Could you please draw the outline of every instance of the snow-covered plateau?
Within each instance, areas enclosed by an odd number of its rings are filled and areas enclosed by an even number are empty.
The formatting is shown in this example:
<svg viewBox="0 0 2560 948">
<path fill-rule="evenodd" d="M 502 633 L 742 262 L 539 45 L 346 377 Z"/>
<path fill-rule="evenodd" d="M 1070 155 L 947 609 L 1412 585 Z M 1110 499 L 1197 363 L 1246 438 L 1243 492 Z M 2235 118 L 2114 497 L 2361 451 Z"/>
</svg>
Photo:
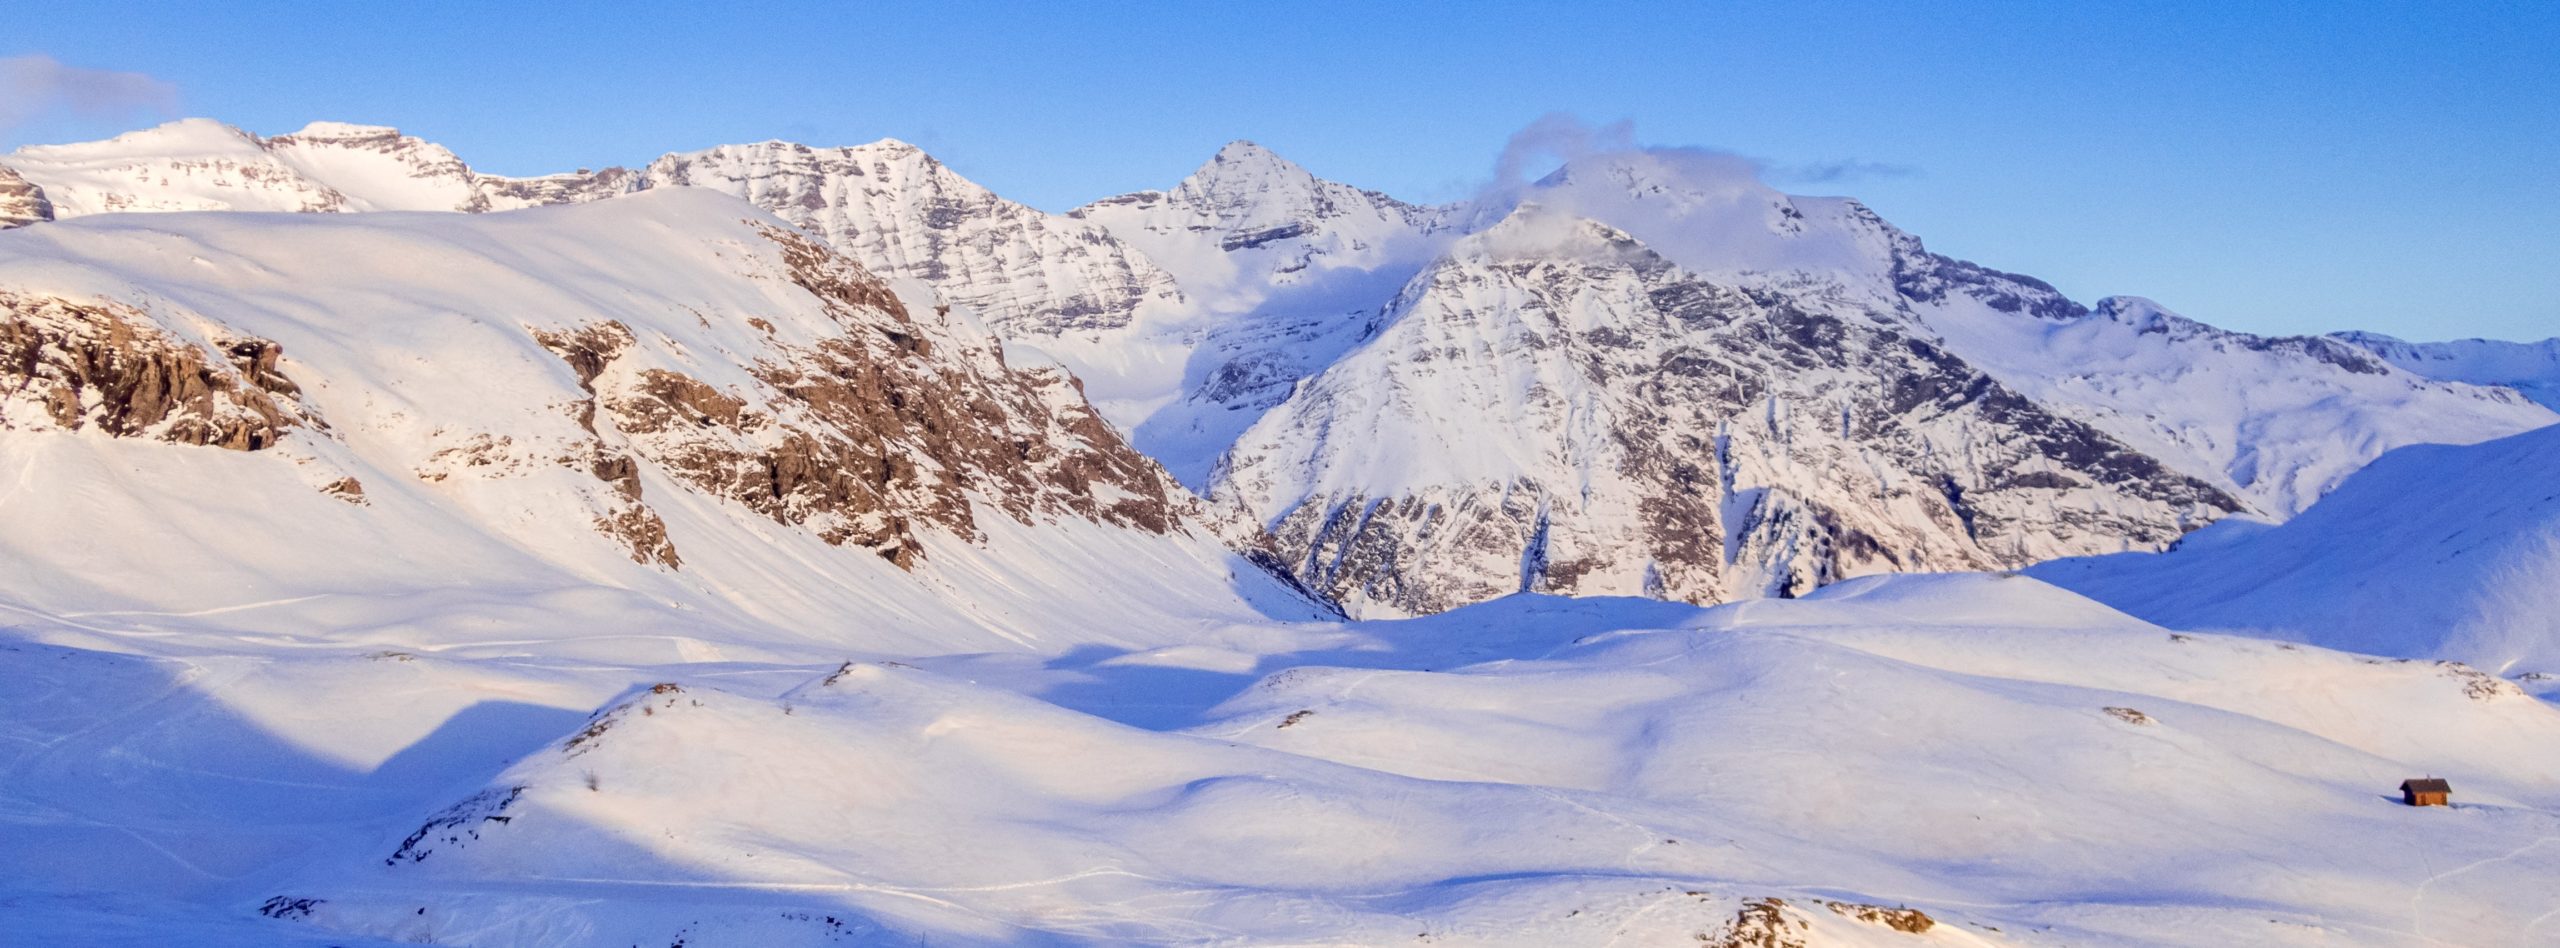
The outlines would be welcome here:
<svg viewBox="0 0 2560 948">
<path fill-rule="evenodd" d="M 1258 145 L 1232 143 L 1182 182 L 1053 214 L 1001 198 L 910 145 L 734 145 L 540 178 L 494 177 L 392 128 L 324 123 L 273 138 L 195 119 L 109 140 L 0 154 L 0 945 L 1698 945 L 1721 946 L 2560 945 L 2560 453 L 2550 345 L 2230 333 L 2128 295 L 2079 304 L 2040 282 L 1935 254 L 1855 201 L 1781 194 L 1737 158 L 1673 150 L 1598 154 L 1455 205 L 1422 206 L 1324 179 Z M 2451 806 L 2406 806 L 2402 780 L 2449 780 Z"/>
</svg>

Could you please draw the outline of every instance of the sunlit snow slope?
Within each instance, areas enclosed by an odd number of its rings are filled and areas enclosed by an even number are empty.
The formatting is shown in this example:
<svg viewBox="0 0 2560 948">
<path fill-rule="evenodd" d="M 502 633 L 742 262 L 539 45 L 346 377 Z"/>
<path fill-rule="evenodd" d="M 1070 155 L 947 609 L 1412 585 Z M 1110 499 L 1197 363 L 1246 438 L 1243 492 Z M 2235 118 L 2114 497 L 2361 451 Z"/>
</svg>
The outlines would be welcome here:
<svg viewBox="0 0 2560 948">
<path fill-rule="evenodd" d="M 2171 627 L 2241 630 L 2378 655 L 2456 659 L 2503 673 L 2560 673 L 2560 425 L 2477 445 L 2407 447 L 2386 455 L 2299 517 L 2279 526 L 2236 522 L 2199 533 L 2169 552 L 2062 561 L 2036 567 L 2034 574 Z"/>
<path fill-rule="evenodd" d="M 1758 601 L 1709 610 L 1637 600 L 1510 599 L 1417 621 L 1206 626 L 1186 645 L 1041 661 L 989 656 L 663 667 L 340 652 L 146 660 L 28 643 L 0 651 L 16 688 L 0 697 L 2 834 L 92 854 L 39 877 L 34 859 L 0 865 L 19 892 L 47 893 L 103 876 L 210 918 L 271 919 L 270 940 L 307 933 L 461 945 L 1342 943 L 1832 945 L 2532 945 L 2559 908 L 2560 710 L 2463 667 L 2391 662 L 2260 640 L 2170 633 L 2023 577 L 1962 576 L 1855 579 L 1796 602 Z M 2392 796 L 2399 780 L 2426 773 L 2453 779 L 2456 807 L 2413 810 Z M 24 895 L 25 917 L 63 927 L 104 913 L 81 902 Z M 82 818 L 134 825 L 131 838 Z"/>
</svg>

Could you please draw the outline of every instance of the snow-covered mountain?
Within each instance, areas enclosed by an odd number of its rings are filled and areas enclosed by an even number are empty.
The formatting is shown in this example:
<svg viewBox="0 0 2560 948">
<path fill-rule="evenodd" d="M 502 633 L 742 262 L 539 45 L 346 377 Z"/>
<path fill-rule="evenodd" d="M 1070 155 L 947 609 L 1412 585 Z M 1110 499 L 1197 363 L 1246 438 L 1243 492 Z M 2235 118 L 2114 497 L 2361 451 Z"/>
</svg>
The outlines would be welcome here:
<svg viewBox="0 0 2560 948">
<path fill-rule="evenodd" d="M 464 638 L 636 635 L 636 627 L 698 624 L 736 643 L 1020 642 L 1078 608 L 1098 609 L 1141 642 L 1207 615 L 1319 612 L 1251 562 L 1258 529 L 1216 518 L 1103 422 L 1055 367 L 1011 366 L 985 331 L 904 301 L 859 265 L 739 201 L 701 189 L 671 189 L 602 204 L 489 216 L 393 214 L 338 218 L 231 214 L 89 217 L 0 233 L 0 467 L 20 472 L 0 513 L 1 598 L 48 615 L 104 609 L 236 614 L 243 624 L 359 639 L 378 623 L 428 622 Z M 524 610 L 552 596 L 593 602 L 545 619 Z M 1120 595 L 1180 614 L 1153 629 Z M 76 534 L 113 540 L 70 550 L 58 544 Z"/>
<path fill-rule="evenodd" d="M 2511 387 L 2543 406 L 2560 410 L 2560 337 L 2530 343 L 2474 339 L 2419 344 L 2372 332 L 2340 332 L 2330 337 L 2363 348 L 2400 368 L 2425 377 L 2483 385 Z"/>
<path fill-rule="evenodd" d="M 474 172 L 448 150 L 387 128 L 322 122 L 288 135 L 264 138 L 208 120 L 189 119 L 96 143 L 27 147 L 0 157 L 0 163 L 54 197 L 54 218 L 123 211 L 250 210 L 321 212 L 391 210 L 489 211 L 589 201 L 668 186 L 704 187 L 738 196 L 824 239 L 887 279 L 911 281 L 1015 338 L 1044 341 L 1074 368 L 1079 356 L 1105 361 L 1082 375 L 1102 381 L 1091 396 L 1124 423 L 1134 424 L 1151 394 L 1112 384 L 1145 366 L 1115 355 L 1095 338 L 1153 310 L 1182 311 L 1182 293 L 1168 274 L 1094 224 L 1003 200 L 914 147 L 891 139 L 855 147 L 819 149 L 780 141 L 664 155 L 638 171 L 615 167 L 524 179 Z M 7 182 L 0 180 L 0 202 L 8 202 Z"/>
<path fill-rule="evenodd" d="M 2166 626 L 2261 634 L 2359 652 L 2412 658 L 2460 660 L 2501 674 L 2560 674 L 2560 425 L 2481 444 L 2411 446 L 2387 454 L 2303 514 L 2281 525 L 2235 522 L 2196 534 L 2168 552 L 2056 562 L 2038 566 L 2033 574 Z"/>
<path fill-rule="evenodd" d="M 1853 200 L 1791 197 L 1761 184 L 1749 166 L 1721 155 L 1640 152 L 1580 158 L 1534 185 L 1430 219 L 1478 222 L 1500 207 L 1537 207 L 1535 227 L 1516 212 L 1420 271 L 1381 315 L 1336 317 L 1356 333 L 1347 353 L 1297 379 L 1284 369 L 1257 376 L 1266 391 L 1289 386 L 1276 405 L 1229 402 L 1227 424 L 1244 428 L 1210 486 L 1270 521 L 1303 577 L 1362 609 L 1430 610 L 1521 589 L 1672 596 L 1696 601 L 1802 591 L 1843 576 L 1887 570 L 2013 567 L 2078 550 L 2153 548 L 2229 512 L 2287 516 L 2383 449 L 2413 442 L 2485 440 L 2560 419 L 2506 392 L 2420 378 L 2326 339 L 2268 339 L 2212 329 L 2125 297 L 2082 308 L 2042 283 L 1933 254 Z"/>
<path fill-rule="evenodd" d="M 899 141 L 825 150 L 774 141 L 665 156 L 645 167 L 515 180 L 473 173 L 445 150 L 383 129 L 325 123 L 272 140 L 193 120 L 90 145 L 29 148 L 0 158 L 54 198 L 58 218 L 114 209 L 491 210 L 692 186 L 732 193 L 821 238 L 921 301 L 990 326 L 1022 362 L 1053 360 L 1075 375 L 1100 413 L 1191 488 L 1246 505 L 1279 533 L 1303 578 L 1384 609 L 1437 609 L 1524 587 L 1671 595 L 1704 601 L 1808 587 L 1867 570 L 2021 565 L 2047 556 L 2154 547 L 2230 511 L 2289 517 L 2383 451 L 2409 443 L 2478 442 L 2560 420 L 2508 390 L 2428 377 L 2331 338 L 2273 339 L 2219 330 L 2127 296 L 2082 306 L 2038 281 L 1938 255 L 1853 200 L 1784 195 L 1730 155 L 1658 150 L 1585 155 L 1539 181 L 1450 206 L 1422 207 L 1329 180 L 1250 142 L 1232 142 L 1172 189 L 1113 197 L 1058 216 L 1004 200 Z M 1487 285 L 1484 232 L 1525 204 L 1611 229 L 1662 263 L 1603 272 L 1569 256 L 1494 302 L 1461 299 L 1460 285 Z M 1700 357 L 1701 330 L 1663 316 L 1688 304 L 1626 295 L 1638 286 L 1711 298 L 1739 294 L 1771 318 L 1845 327 L 1806 346 L 1755 317 L 1763 338 L 1728 333 Z M 1678 403 L 1632 381 L 1663 367 L 1596 364 L 1590 352 L 1679 361 L 1690 374 L 1721 372 L 1749 397 Z M 1583 331 L 1614 326 L 1611 347 L 1555 345 L 1552 332 L 1507 325 L 1501 307 L 1535 298 Z M 1792 460 L 1745 475 L 1731 450 L 1736 430 L 1768 432 L 1767 453 Z M 1666 445 L 1678 462 L 1654 474 L 1615 470 L 1628 444 Z M 1918 401 L 1890 392 L 1940 370 L 1972 388 Z M 1550 382 L 1508 393 L 1490 380 L 1579 378 L 1607 374 L 1576 398 Z M 1405 371 L 1431 361 L 1442 391 Z M 1807 425 L 1804 413 L 1846 413 L 1836 424 Z"/>
<path fill-rule="evenodd" d="M 1710 283 L 1609 226 L 1526 203 L 1500 223 L 1467 239 L 1404 290 L 1371 340 L 1306 383 L 1238 440 L 1216 489 L 1269 520 L 1300 575 L 1366 614 L 1424 614 L 1521 590 L 1587 595 L 1646 595 L 1704 602 L 1803 593 L 1842 577 L 1884 571 L 1993 569 L 2088 551 L 2158 546 L 2241 505 L 2215 487 L 2168 470 L 2087 425 L 2047 412 L 1900 324 L 1805 307 L 1787 295 Z"/>
<path fill-rule="evenodd" d="M 1287 397 L 1296 381 L 1318 372 L 1364 338 L 1399 288 L 1458 236 L 1453 207 L 1421 207 L 1321 178 L 1254 142 L 1231 142 L 1170 191 L 1146 191 L 1098 201 L 1070 213 L 1099 223 L 1173 273 L 1189 301 L 1187 315 L 1103 340 L 1108 347 L 1165 350 L 1181 369 L 1153 379 L 1155 408 L 1133 422 L 1133 440 L 1187 483 L 1204 487 L 1212 468 L 1248 425 Z M 1090 356 L 1076 360 L 1100 372 L 1109 368 Z"/>
<path fill-rule="evenodd" d="M 2126 296 L 2083 307 L 2041 281 L 1936 254 L 1853 199 L 1788 196 L 1760 182 L 1749 163 L 1724 155 L 1647 150 L 1580 158 L 1523 192 L 1526 198 L 1617 226 L 1672 260 L 1710 279 L 1901 319 L 2027 398 L 2096 427 L 2179 471 L 2215 484 L 2269 517 L 2290 517 L 2384 450 L 2411 443 L 2472 443 L 2560 421 L 2560 416 L 2502 391 L 2410 374 L 2329 339 L 2263 337 L 2217 329 Z"/>
<path fill-rule="evenodd" d="M 42 187 L 57 219 L 116 212 L 221 210 L 317 212 L 403 210 L 478 211 L 530 206 L 525 182 L 475 173 L 448 149 L 383 127 L 319 121 L 286 136 L 262 137 L 208 119 L 187 119 L 97 142 L 24 147 L 0 156 L 0 164 Z"/>
</svg>

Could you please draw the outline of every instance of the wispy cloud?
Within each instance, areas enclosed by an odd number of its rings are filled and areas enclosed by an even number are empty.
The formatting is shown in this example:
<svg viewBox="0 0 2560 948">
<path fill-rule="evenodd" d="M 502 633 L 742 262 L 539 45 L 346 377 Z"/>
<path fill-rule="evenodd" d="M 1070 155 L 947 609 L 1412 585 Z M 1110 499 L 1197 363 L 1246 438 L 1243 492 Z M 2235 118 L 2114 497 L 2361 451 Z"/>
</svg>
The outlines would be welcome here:
<svg viewBox="0 0 2560 948">
<path fill-rule="evenodd" d="M 1635 149 L 1633 122 L 1627 120 L 1596 126 L 1570 113 L 1554 112 L 1542 116 L 1512 135 L 1497 159 L 1494 186 L 1504 188 L 1522 184 L 1529 169 L 1552 163 L 1564 163 L 1586 155 Z"/>
<path fill-rule="evenodd" d="M 146 111 L 165 118 L 178 111 L 178 91 L 176 85 L 143 73 L 94 69 L 66 65 L 45 54 L 0 57 L 0 133 L 49 115 L 63 114 L 86 119 L 114 119 Z"/>
<path fill-rule="evenodd" d="M 1680 163 L 1698 173 L 1712 172 L 1717 179 L 1753 180 L 1775 184 L 1827 184 L 1914 176 L 1920 172 L 1915 166 L 1851 158 L 1785 164 L 1712 147 L 1638 145 L 1632 120 L 1596 124 L 1569 113 L 1557 112 L 1543 115 L 1511 136 L 1497 158 L 1491 190 L 1499 191 L 1522 186 L 1533 172 L 1595 154 L 1637 152 Z"/>
<path fill-rule="evenodd" d="M 1772 182 L 1824 184 L 1854 181 L 1911 177 L 1920 173 L 1916 166 L 1858 159 L 1842 159 L 1794 164 L 1763 164 L 1763 175 Z"/>
</svg>

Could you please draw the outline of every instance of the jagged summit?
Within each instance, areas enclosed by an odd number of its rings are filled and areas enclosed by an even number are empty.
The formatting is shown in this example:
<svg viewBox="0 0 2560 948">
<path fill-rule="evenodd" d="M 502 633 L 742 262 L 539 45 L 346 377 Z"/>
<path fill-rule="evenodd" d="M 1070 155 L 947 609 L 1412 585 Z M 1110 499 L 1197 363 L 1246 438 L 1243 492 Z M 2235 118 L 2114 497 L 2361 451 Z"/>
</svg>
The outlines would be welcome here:
<svg viewBox="0 0 2560 948">
<path fill-rule="evenodd" d="M 1128 324 L 1149 307 L 1178 303 L 1181 290 L 1153 262 L 1121 245 L 1097 225 L 1045 212 L 1000 197 L 957 173 L 916 146 L 894 138 L 858 146 L 823 148 L 780 142 L 725 146 L 663 156 L 641 170 L 634 188 L 680 185 L 707 187 L 744 198 L 825 239 L 884 275 L 906 279 L 1010 333 L 1028 336 L 1099 330 Z"/>
</svg>

